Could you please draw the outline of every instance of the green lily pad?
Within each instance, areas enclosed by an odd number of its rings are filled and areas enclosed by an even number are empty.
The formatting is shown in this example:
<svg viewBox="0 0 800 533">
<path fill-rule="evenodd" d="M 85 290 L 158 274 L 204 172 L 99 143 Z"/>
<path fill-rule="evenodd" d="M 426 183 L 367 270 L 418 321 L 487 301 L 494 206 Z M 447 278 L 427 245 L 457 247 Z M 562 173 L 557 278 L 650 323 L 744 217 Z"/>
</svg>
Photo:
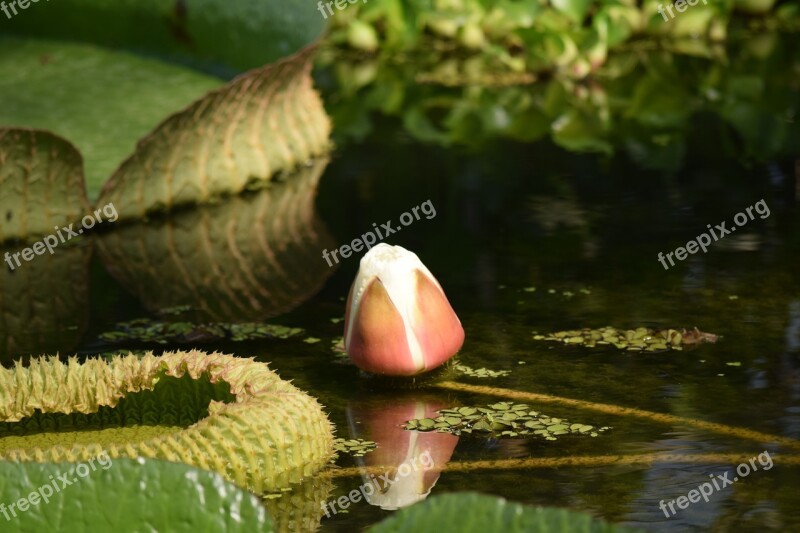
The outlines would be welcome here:
<svg viewBox="0 0 800 533">
<path fill-rule="evenodd" d="M 120 533 L 143 531 L 162 531 L 196 533 L 217 531 L 236 532 L 270 532 L 274 530 L 272 521 L 258 498 L 224 479 L 218 474 L 179 463 L 150 459 L 111 458 L 101 455 L 95 460 L 77 465 L 70 463 L 16 463 L 0 461 L 0 500 L 15 510 L 12 514 L 6 506 L 7 515 L 3 520 L 3 531 L 114 531 Z"/>
<path fill-rule="evenodd" d="M 310 77 L 313 47 L 282 60 L 247 72 L 167 118 L 137 144 L 134 153 L 122 163 L 104 185 L 97 204 L 112 203 L 117 206 L 120 220 L 135 219 L 189 205 L 209 203 L 221 197 L 267 186 L 277 180 L 280 174 L 294 171 L 330 150 L 330 121 Z"/>
<path fill-rule="evenodd" d="M 413 532 L 418 533 L 439 533 L 443 531 L 525 533 L 558 533 L 589 532 L 620 533 L 633 530 L 612 525 L 586 514 L 563 509 L 534 507 L 511 502 L 498 497 L 473 493 L 452 493 L 434 496 L 422 502 L 399 511 L 389 518 L 369 529 L 369 533 Z"/>
<path fill-rule="evenodd" d="M 198 2 L 165 2 L 158 0 L 122 0 L 110 4 L 103 0 L 75 0 L 68 2 L 53 2 L 34 4 L 3 27 L 3 32 L 34 37 L 87 42 L 111 48 L 137 49 L 147 53 L 211 68 L 223 65 L 231 69 L 244 70 L 267 64 L 294 53 L 320 36 L 325 27 L 325 20 L 315 7 L 302 0 L 283 0 L 279 2 L 263 2 L 256 0 L 202 0 Z"/>
<path fill-rule="evenodd" d="M 166 353 L 160 356 L 118 356 L 107 360 L 90 358 L 80 363 L 74 358 L 64 363 L 54 357 L 31 359 L 27 367 L 18 362 L 15 369 L 0 368 L 0 459 L 28 462 L 67 461 L 75 463 L 86 461 L 105 450 L 110 457 L 156 457 L 217 471 L 230 481 L 258 493 L 283 488 L 322 468 L 332 456 L 332 428 L 320 405 L 313 398 L 277 376 L 266 364 L 227 355 L 191 351 Z"/>
<path fill-rule="evenodd" d="M 0 199 L 0 212 L 3 222 L 0 226 L 0 243 L 10 239 L 23 239 L 53 234 L 56 226 L 72 228 L 71 223 L 76 226 L 75 232 L 84 233 L 79 221 L 85 214 L 91 214 L 85 192 L 82 158 L 77 149 L 65 140 L 47 131 L 20 129 L 0 128 L 0 190 L 4 191 Z M 59 241 L 58 236 L 53 236 L 49 249 L 64 243 Z M 5 107 L 0 105 L 0 121 Z M 49 250 L 42 247 L 41 253 Z"/>
<path fill-rule="evenodd" d="M 127 53 L 109 51 L 89 45 L 0 37 L 0 81 L 0 125 L 48 130 L 74 144 L 83 157 L 89 197 L 96 197 L 102 185 L 133 150 L 138 139 L 143 137 L 168 115 L 186 106 L 207 92 L 222 85 L 222 80 L 181 67 L 137 57 Z M 46 10 L 59 4 L 52 2 L 35 7 Z M 34 11 L 30 10 L 18 19 L 23 20 Z"/>
</svg>

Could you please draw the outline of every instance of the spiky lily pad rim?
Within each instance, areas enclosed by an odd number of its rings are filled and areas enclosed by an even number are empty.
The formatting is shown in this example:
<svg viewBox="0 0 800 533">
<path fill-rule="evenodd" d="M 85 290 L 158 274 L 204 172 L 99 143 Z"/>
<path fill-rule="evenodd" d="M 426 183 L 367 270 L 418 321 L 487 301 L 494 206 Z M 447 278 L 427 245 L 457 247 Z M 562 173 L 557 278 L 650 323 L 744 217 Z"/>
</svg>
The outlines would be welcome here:
<svg viewBox="0 0 800 533">
<path fill-rule="evenodd" d="M 166 353 L 157 357 L 150 352 L 139 358 L 131 354 L 105 359 L 90 359 L 81 364 L 74 356 L 65 363 L 54 357 L 32 359 L 26 368 L 19 362 L 12 368 L 0 370 L 0 421 L 13 422 L 32 415 L 37 409 L 43 413 L 94 413 L 102 406 L 114 407 L 125 394 L 152 389 L 162 376 L 199 378 L 206 375 L 212 383 L 226 382 L 235 401 L 228 403 L 210 401 L 208 416 L 183 430 L 136 443 L 78 445 L 9 450 L 0 459 L 27 461 L 84 461 L 105 451 L 111 457 L 154 457 L 187 464 L 218 472 L 231 481 L 259 493 L 281 488 L 319 471 L 331 458 L 333 438 L 332 425 L 316 400 L 270 370 L 267 364 L 229 355 L 190 351 Z"/>
</svg>

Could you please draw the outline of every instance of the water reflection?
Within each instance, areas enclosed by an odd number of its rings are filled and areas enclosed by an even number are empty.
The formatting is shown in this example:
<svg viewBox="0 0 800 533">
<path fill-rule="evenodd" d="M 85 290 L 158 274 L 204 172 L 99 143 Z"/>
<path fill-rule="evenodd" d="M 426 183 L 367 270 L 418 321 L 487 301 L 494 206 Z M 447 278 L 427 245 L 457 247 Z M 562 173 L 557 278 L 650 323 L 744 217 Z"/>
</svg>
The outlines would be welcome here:
<svg viewBox="0 0 800 533">
<path fill-rule="evenodd" d="M 189 306 L 200 313 L 200 319 L 234 321 L 261 320 L 290 310 L 317 292 L 333 270 L 320 260 L 321 250 L 334 247 L 333 240 L 316 212 L 314 203 L 318 182 L 327 162 L 325 158 L 303 168 L 284 182 L 276 183 L 265 190 L 225 199 L 219 204 L 190 209 L 156 221 L 127 226 L 104 235 L 99 244 L 100 256 L 108 271 L 152 312 L 180 306 Z"/>
<path fill-rule="evenodd" d="M 88 324 L 89 314 L 89 264 L 92 251 L 88 245 L 58 247 L 57 253 L 38 256 L 12 271 L 7 267 L 0 269 L 0 352 L 2 363 L 22 355 L 68 353 L 77 347 Z M 23 245 L 8 245 L 0 248 L 0 254 L 19 252 Z"/>
<path fill-rule="evenodd" d="M 347 417 L 351 436 L 371 440 L 378 444 L 377 449 L 358 460 L 362 468 L 363 492 L 368 503 L 386 510 L 393 510 L 411 505 L 427 498 L 437 481 L 444 466 L 450 460 L 459 438 L 448 433 L 405 431 L 401 426 L 405 421 L 416 418 L 437 417 L 436 411 L 448 407 L 445 402 L 434 397 L 407 394 L 394 397 L 365 398 L 350 402 L 347 408 Z M 385 472 L 379 475 L 371 474 L 369 467 L 385 467 Z"/>
<path fill-rule="evenodd" d="M 334 483 L 327 476 L 316 476 L 305 479 L 302 483 L 293 485 L 291 491 L 285 491 L 279 494 L 271 494 L 264 498 L 263 503 L 273 523 L 272 531 L 279 532 L 312 532 L 318 530 L 324 513 L 320 503 L 328 500 Z"/>
</svg>

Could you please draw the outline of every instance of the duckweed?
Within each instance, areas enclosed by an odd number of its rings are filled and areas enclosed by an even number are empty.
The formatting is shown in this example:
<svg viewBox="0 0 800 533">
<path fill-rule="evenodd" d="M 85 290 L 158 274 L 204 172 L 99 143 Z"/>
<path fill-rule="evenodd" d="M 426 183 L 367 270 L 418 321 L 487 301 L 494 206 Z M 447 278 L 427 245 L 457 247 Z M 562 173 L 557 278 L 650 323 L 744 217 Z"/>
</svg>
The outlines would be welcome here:
<svg viewBox="0 0 800 533">
<path fill-rule="evenodd" d="M 715 343 L 718 339 L 717 335 L 703 332 L 696 328 L 691 330 L 683 329 L 664 329 L 658 330 L 641 327 L 634 329 L 624 330 L 609 326 L 596 329 L 585 328 L 578 330 L 568 330 L 545 334 L 534 333 L 533 340 L 541 340 L 559 342 L 569 345 L 580 345 L 590 348 L 603 345 L 611 345 L 618 349 L 632 351 L 660 352 L 670 350 L 681 351 L 684 346 L 706 343 Z"/>
<path fill-rule="evenodd" d="M 485 407 L 458 407 L 440 410 L 436 418 L 411 419 L 404 426 L 405 430 L 446 432 L 456 435 L 475 432 L 493 433 L 500 437 L 512 437 L 531 436 L 540 437 L 546 440 L 557 440 L 558 436 L 570 434 L 594 437 L 611 428 L 607 427 L 596 428 L 591 425 L 570 422 L 563 418 L 551 417 L 531 409 L 528 405 L 505 402 L 499 402 Z"/>
<path fill-rule="evenodd" d="M 511 374 L 511 371 L 505 370 L 501 370 L 495 371 L 484 368 L 474 369 L 462 364 L 457 364 L 454 366 L 455 370 L 469 377 L 484 378 L 493 378 L 505 376 Z"/>
<path fill-rule="evenodd" d="M 222 340 L 241 341 L 268 338 L 286 339 L 301 334 L 304 329 L 264 323 L 211 323 L 199 324 L 188 322 L 168 322 L 156 321 L 146 318 L 142 318 L 116 324 L 113 330 L 99 335 L 100 340 L 111 343 L 127 343 L 134 342 L 163 344 L 209 342 Z"/>
<path fill-rule="evenodd" d="M 340 454 L 346 454 L 355 457 L 361 457 L 377 448 L 377 443 L 373 441 L 358 439 L 352 439 L 336 438 L 334 440 L 333 447 L 335 451 Z"/>
</svg>

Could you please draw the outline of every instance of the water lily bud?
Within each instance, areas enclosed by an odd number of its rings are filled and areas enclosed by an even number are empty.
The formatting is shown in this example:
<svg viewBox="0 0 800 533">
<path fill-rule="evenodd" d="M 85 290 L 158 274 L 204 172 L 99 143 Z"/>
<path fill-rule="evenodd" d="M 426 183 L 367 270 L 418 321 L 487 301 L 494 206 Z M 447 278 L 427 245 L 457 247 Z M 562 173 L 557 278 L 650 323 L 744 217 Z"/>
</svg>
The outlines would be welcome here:
<svg viewBox="0 0 800 533">
<path fill-rule="evenodd" d="M 401 247 L 382 243 L 372 248 L 361 260 L 360 268 L 349 294 L 345 322 L 344 344 L 346 352 L 359 368 L 374 373 L 399 376 L 415 375 L 436 368 L 457 353 L 464 341 L 464 330 L 438 282 L 415 254 Z"/>
</svg>

